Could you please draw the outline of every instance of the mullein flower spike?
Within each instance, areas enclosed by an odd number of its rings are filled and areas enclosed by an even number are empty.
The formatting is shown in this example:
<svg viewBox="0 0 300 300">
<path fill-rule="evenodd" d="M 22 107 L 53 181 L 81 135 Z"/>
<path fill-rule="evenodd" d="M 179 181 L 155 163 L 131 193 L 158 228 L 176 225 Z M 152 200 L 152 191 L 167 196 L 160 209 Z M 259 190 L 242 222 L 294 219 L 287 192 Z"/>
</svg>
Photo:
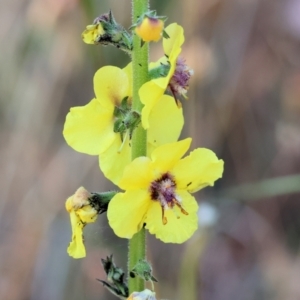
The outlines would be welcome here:
<svg viewBox="0 0 300 300">
<path fill-rule="evenodd" d="M 166 17 L 156 15 L 156 11 L 149 11 L 139 16 L 136 23 L 129 28 L 133 30 L 132 36 L 114 19 L 111 11 L 96 18 L 92 24 L 87 26 L 82 35 L 83 41 L 88 44 L 112 45 L 135 57 L 145 49 L 133 49 L 133 35 L 140 36 L 141 46 L 146 42 L 157 42 L 163 37 L 164 56 L 155 63 L 151 63 L 147 66 L 148 56 L 138 65 L 129 63 L 123 70 L 113 66 L 106 66 L 98 70 L 94 77 L 94 86 L 95 98 L 84 106 L 73 107 L 67 115 L 63 133 L 68 144 L 77 151 L 91 155 L 98 155 L 100 168 L 106 177 L 125 191 L 123 192 L 90 193 L 81 186 L 66 202 L 66 209 L 70 214 L 72 230 L 72 240 L 68 248 L 69 255 L 75 258 L 83 258 L 86 254 L 83 237 L 83 230 L 86 224 L 96 221 L 98 214 L 107 211 L 109 223 L 117 236 L 129 239 L 144 227 L 164 243 L 182 243 L 191 237 L 198 227 L 198 204 L 191 194 L 207 186 L 213 186 L 215 181 L 222 176 L 224 162 L 208 149 L 198 148 L 183 158 L 191 143 L 191 138 L 178 141 L 184 121 L 179 97 L 187 98 L 190 78 L 194 73 L 179 56 L 184 39 L 183 28 L 174 22 L 164 29 Z M 132 285 L 131 277 L 137 277 L 152 283 L 152 290 L 135 291 L 130 295 L 124 271 L 115 265 L 112 255 L 101 261 L 107 277 L 106 281 L 97 278 L 108 290 L 121 299 L 126 300 L 157 300 L 154 292 L 153 281 L 157 281 L 152 274 L 152 266 L 144 259 L 134 260 L 135 266 L 130 265 L 129 275 L 130 291 L 139 290 Z M 144 83 L 138 91 L 140 100 L 143 107 L 141 112 L 133 110 L 132 88 L 134 79 L 138 78 L 140 69 L 146 74 L 149 68 L 148 75 L 140 78 Z M 147 132 L 143 131 L 141 141 L 146 141 L 147 145 L 138 145 L 135 139 L 131 149 L 131 138 L 136 128 L 142 125 Z M 131 160 L 131 151 L 144 155 Z M 144 247 L 139 236 L 135 241 L 135 246 Z M 130 257 L 134 251 L 134 244 L 130 244 Z M 136 16 L 135 7 L 132 15 Z M 167 90 L 171 95 L 164 95 Z M 137 151 L 139 147 L 144 150 Z"/>
</svg>

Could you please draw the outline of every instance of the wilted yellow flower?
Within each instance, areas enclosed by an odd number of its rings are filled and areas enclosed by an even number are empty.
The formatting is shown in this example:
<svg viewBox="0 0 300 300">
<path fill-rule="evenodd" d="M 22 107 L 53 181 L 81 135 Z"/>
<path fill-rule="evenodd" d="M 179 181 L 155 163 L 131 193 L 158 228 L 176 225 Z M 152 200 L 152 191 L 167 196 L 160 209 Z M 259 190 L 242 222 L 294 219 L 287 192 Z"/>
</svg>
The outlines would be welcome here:
<svg viewBox="0 0 300 300">
<path fill-rule="evenodd" d="M 212 151 L 204 148 L 199 148 L 191 152 L 189 156 L 182 158 L 190 146 L 191 139 L 189 138 L 175 143 L 166 144 L 156 148 L 152 153 L 150 157 L 139 157 L 132 161 L 125 169 L 119 185 L 125 192 L 119 193 L 110 201 L 107 213 L 110 226 L 119 237 L 130 238 L 144 226 L 148 229 L 151 234 L 155 234 L 157 238 L 167 243 L 182 243 L 191 237 L 197 228 L 198 224 L 197 214 L 198 206 L 196 201 L 190 193 L 195 192 L 207 186 L 213 186 L 214 182 L 223 175 L 223 161 L 218 159 Z"/>
<path fill-rule="evenodd" d="M 85 247 L 83 241 L 83 229 L 87 223 L 91 223 L 96 221 L 97 217 L 97 212 L 90 204 L 88 198 L 92 196 L 85 188 L 81 187 L 75 192 L 75 194 L 69 197 L 66 202 L 66 209 L 70 214 L 71 223 L 72 231 L 72 240 L 67 250 L 69 255 L 74 258 L 82 258 L 86 256 Z"/>
</svg>

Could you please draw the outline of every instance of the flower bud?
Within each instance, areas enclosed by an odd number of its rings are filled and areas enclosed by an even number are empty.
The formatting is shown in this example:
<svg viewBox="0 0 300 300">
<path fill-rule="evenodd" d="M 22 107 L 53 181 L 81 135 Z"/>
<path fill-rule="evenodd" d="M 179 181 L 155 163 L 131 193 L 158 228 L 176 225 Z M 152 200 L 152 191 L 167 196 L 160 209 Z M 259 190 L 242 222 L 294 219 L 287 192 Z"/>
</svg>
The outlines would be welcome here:
<svg viewBox="0 0 300 300">
<path fill-rule="evenodd" d="M 132 39 L 130 34 L 119 24 L 115 20 L 111 11 L 108 12 L 97 17 L 94 21 L 92 25 L 88 25 L 85 30 L 82 34 L 82 38 L 85 43 L 90 44 L 98 45 L 99 44 L 106 46 L 107 45 L 111 45 L 116 47 L 130 54 L 132 49 Z"/>
<path fill-rule="evenodd" d="M 99 281 L 113 294 L 117 296 L 122 299 L 128 298 L 129 292 L 125 274 L 123 270 L 115 265 L 113 259 L 113 255 L 109 255 L 106 259 L 101 259 L 102 264 L 105 272 L 107 276 L 107 281 L 102 280 L 100 279 L 96 279 Z"/>
<path fill-rule="evenodd" d="M 162 35 L 164 27 L 164 22 L 160 19 L 156 17 L 153 17 L 145 16 L 143 20 L 136 26 L 135 31 L 138 36 L 145 42 L 149 42 L 154 41 L 156 42 L 159 41 Z"/>
<path fill-rule="evenodd" d="M 152 274 L 152 268 L 149 262 L 145 261 L 147 260 L 140 259 L 135 266 L 130 272 L 130 275 L 133 279 L 136 275 L 138 276 L 144 280 L 147 281 L 153 281 L 158 282 Z"/>
</svg>

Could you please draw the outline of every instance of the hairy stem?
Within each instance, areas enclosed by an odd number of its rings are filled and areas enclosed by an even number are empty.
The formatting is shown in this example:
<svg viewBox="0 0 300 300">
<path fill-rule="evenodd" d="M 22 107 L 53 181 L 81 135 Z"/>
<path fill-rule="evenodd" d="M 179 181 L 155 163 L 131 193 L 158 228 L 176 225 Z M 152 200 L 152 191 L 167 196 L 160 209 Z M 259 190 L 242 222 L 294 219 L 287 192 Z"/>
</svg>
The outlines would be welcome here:
<svg viewBox="0 0 300 300">
<path fill-rule="evenodd" d="M 138 36 L 134 34 L 133 41 L 132 61 L 133 73 L 133 102 L 132 106 L 134 110 L 140 113 L 143 106 L 140 101 L 138 91 L 143 84 L 148 81 L 149 75 L 148 73 L 149 47 L 147 42 L 141 48 L 141 40 Z M 146 251 L 146 234 L 144 228 L 136 234 L 133 237 L 129 242 L 128 265 L 128 270 L 131 271 L 139 259 L 145 259 Z M 140 156 L 145 156 L 147 153 L 147 132 L 140 126 L 133 132 L 132 143 L 132 160 Z M 148 0 L 132 0 L 132 7 L 133 23 L 136 23 L 139 16 L 140 16 L 148 10 Z M 129 292 L 138 291 L 142 291 L 145 286 L 143 280 L 137 277 L 133 278 L 129 277 Z"/>
</svg>

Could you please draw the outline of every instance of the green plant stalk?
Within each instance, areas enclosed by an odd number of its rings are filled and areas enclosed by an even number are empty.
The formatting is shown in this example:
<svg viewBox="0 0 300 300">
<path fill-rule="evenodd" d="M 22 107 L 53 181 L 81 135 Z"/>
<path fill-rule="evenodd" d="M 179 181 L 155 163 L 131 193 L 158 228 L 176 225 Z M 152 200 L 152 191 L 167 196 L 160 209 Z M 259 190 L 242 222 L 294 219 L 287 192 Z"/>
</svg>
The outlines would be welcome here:
<svg viewBox="0 0 300 300">
<path fill-rule="evenodd" d="M 132 109 L 140 113 L 143 106 L 140 101 L 138 92 L 140 88 L 149 78 L 148 68 L 149 56 L 149 46 L 146 42 L 141 48 L 141 39 L 134 33 L 133 38 L 132 64 L 133 72 L 133 100 Z M 146 235 L 144 228 L 137 232 L 129 242 L 128 265 L 128 269 L 129 271 L 133 269 L 139 259 L 145 259 L 146 251 Z M 145 156 L 147 153 L 147 133 L 140 124 L 139 127 L 134 131 L 131 143 L 132 149 L 132 160 L 140 156 Z M 132 7 L 133 25 L 137 20 L 139 16 L 140 16 L 148 10 L 148 0 L 132 0 Z M 130 294 L 135 291 L 142 291 L 145 287 L 144 281 L 138 277 L 132 278 L 129 276 L 128 280 L 129 292 Z"/>
</svg>

